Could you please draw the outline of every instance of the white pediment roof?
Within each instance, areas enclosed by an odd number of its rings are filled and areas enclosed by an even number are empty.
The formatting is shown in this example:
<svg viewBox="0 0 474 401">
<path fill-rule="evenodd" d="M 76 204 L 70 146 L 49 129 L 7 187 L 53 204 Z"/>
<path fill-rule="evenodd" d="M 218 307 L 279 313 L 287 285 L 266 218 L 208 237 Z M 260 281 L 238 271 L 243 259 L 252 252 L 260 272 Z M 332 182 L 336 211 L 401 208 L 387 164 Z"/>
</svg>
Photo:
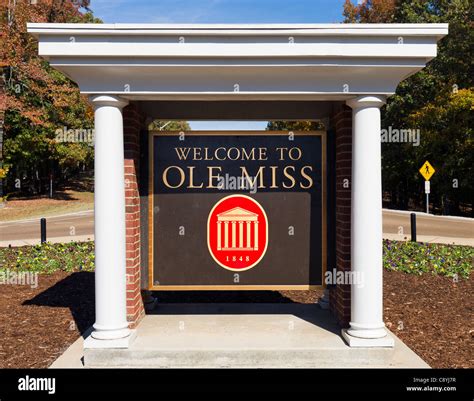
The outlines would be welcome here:
<svg viewBox="0 0 474 401">
<path fill-rule="evenodd" d="M 448 24 L 159 24 L 42 24 L 28 24 L 28 31 L 39 40 L 38 52 L 55 68 L 63 72 L 78 84 L 82 93 L 116 95 L 133 100 L 342 100 L 365 94 L 380 95 L 393 95 L 399 82 L 424 67 L 437 54 L 437 41 L 448 33 Z"/>
<path fill-rule="evenodd" d="M 236 207 L 234 208 L 218 214 L 219 217 L 247 217 L 258 216 L 258 214 L 249 211 L 240 207 Z"/>
</svg>

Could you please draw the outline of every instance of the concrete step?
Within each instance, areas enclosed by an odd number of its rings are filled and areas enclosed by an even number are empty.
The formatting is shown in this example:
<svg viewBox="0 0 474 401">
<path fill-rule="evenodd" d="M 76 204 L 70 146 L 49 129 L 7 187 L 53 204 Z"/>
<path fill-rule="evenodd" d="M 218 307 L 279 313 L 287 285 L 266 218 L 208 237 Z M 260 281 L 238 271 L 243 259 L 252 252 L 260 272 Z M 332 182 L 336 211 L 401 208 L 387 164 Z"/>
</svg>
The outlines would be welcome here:
<svg viewBox="0 0 474 401">
<path fill-rule="evenodd" d="M 298 304 L 163 304 L 158 306 L 154 314 L 147 315 L 136 329 L 136 337 L 128 349 L 98 349 L 84 348 L 85 367 L 190 368 L 292 368 L 381 367 L 429 367 L 419 357 L 391 333 L 395 341 L 395 348 L 349 348 L 341 337 L 340 329 L 328 311 L 322 310 L 318 305 Z"/>
</svg>

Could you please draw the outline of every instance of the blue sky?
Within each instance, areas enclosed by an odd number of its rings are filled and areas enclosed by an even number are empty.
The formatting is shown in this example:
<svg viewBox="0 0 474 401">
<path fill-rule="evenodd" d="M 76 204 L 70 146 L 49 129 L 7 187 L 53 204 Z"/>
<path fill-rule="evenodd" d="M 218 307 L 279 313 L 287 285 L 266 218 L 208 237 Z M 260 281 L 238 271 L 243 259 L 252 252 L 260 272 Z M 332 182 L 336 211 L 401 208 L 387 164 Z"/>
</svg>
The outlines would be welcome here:
<svg viewBox="0 0 474 401">
<path fill-rule="evenodd" d="M 342 9 L 344 0 L 91 0 L 91 8 L 96 16 L 100 18 L 106 23 L 246 23 L 336 23 L 342 21 Z"/>
<path fill-rule="evenodd" d="M 105 23 L 335 23 L 342 22 L 342 12 L 344 0 L 91 0 L 91 8 L 95 15 Z M 257 130 L 266 128 L 266 122 L 203 121 L 199 122 L 189 121 L 192 130 Z"/>
</svg>

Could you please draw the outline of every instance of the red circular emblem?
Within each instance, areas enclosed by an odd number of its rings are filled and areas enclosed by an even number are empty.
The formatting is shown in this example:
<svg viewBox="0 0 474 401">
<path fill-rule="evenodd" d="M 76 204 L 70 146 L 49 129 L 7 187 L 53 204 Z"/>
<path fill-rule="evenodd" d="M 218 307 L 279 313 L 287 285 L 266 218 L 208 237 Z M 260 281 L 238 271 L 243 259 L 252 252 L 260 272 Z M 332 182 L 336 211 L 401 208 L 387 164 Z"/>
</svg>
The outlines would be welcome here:
<svg viewBox="0 0 474 401">
<path fill-rule="evenodd" d="M 268 243 L 268 222 L 266 214 L 262 206 L 254 199 L 245 195 L 230 195 L 218 201 L 209 214 L 207 230 L 207 238 L 209 251 L 215 261 L 223 268 L 234 271 L 245 271 L 257 265 L 265 254 Z"/>
</svg>

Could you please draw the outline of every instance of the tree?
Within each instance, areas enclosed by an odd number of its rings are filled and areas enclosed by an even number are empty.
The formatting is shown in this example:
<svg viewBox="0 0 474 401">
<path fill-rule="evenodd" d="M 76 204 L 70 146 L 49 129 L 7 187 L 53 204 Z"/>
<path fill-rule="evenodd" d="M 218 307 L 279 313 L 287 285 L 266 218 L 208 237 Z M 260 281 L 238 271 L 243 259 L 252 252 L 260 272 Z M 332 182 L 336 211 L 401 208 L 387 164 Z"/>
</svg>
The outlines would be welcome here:
<svg viewBox="0 0 474 401">
<path fill-rule="evenodd" d="M 365 1 L 355 6 L 350 0 L 346 0 L 344 5 L 343 14 L 345 18 L 344 23 L 357 23 L 361 22 L 368 23 L 385 23 L 393 19 L 396 8 L 395 6 L 396 0 L 375 0 Z"/>
<path fill-rule="evenodd" d="M 56 143 L 55 138 L 56 129 L 93 129 L 93 112 L 86 98 L 81 95 L 76 85 L 61 73 L 51 68 L 48 63 L 37 56 L 37 42 L 26 30 L 26 22 L 102 22 L 93 17 L 89 8 L 89 0 L 40 0 L 35 3 L 25 0 L 17 0 L 9 2 L 3 1 L 0 5 L 2 15 L 6 17 L 1 20 L 3 45 L 2 64 L 5 68 L 6 89 L 1 100 L 5 109 L 4 171 L 7 171 L 7 190 L 31 193 L 43 192 L 42 178 L 53 174 L 56 182 L 64 181 L 74 170 L 86 165 L 91 166 L 93 150 L 89 143 Z"/>
<path fill-rule="evenodd" d="M 474 187 L 472 183 L 474 159 L 474 91 L 470 88 L 452 92 L 442 92 L 435 99 L 419 109 L 412 112 L 407 119 L 409 124 L 417 125 L 424 134 L 424 138 L 414 156 L 417 166 L 421 166 L 425 159 L 429 159 L 432 163 L 438 167 L 437 173 L 432 177 L 434 195 L 439 198 L 442 210 L 448 213 L 462 209 L 462 202 L 467 203 L 474 199 Z"/>
<path fill-rule="evenodd" d="M 391 197 L 391 206 L 399 208 L 415 207 L 423 208 L 423 181 L 417 170 L 427 158 L 433 163 L 437 171 L 432 180 L 432 199 L 435 206 L 445 213 L 467 213 L 469 208 L 472 214 L 474 184 L 467 174 L 472 171 L 472 117 L 472 113 L 474 33 L 472 27 L 474 12 L 474 2 L 467 0 L 372 0 L 356 5 L 346 0 L 343 12 L 345 22 L 358 23 L 378 22 L 383 23 L 449 23 L 449 35 L 441 40 L 438 46 L 438 56 L 427 64 L 426 68 L 400 83 L 394 95 L 389 98 L 386 107 L 382 109 L 382 128 L 411 129 L 420 129 L 422 143 L 417 147 L 407 144 L 382 143 L 382 169 L 384 190 Z"/>
<path fill-rule="evenodd" d="M 324 129 L 324 125 L 318 121 L 270 121 L 267 125 L 266 130 L 275 131 L 308 131 L 319 130 Z"/>
<path fill-rule="evenodd" d="M 190 125 L 185 121 L 172 121 L 154 120 L 153 122 L 149 124 L 148 128 L 150 129 L 148 130 L 163 131 L 187 131 L 191 130 Z"/>
</svg>

